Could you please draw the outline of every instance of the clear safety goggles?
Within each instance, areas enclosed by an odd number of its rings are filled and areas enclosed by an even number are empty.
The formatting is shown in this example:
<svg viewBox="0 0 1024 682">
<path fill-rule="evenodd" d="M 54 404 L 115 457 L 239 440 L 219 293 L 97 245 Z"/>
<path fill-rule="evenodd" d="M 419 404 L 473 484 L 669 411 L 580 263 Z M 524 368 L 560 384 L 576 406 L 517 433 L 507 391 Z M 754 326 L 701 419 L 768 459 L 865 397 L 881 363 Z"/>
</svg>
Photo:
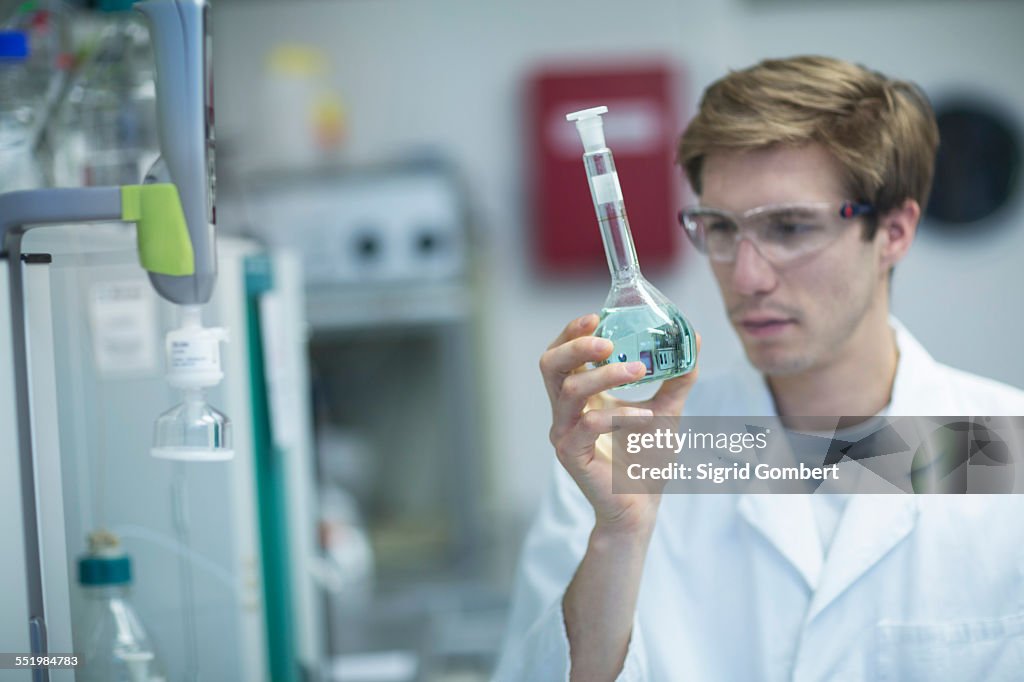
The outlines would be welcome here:
<svg viewBox="0 0 1024 682">
<path fill-rule="evenodd" d="M 816 202 L 782 204 L 758 207 L 739 214 L 707 207 L 694 207 L 679 211 L 679 221 L 696 248 L 715 262 L 734 262 L 740 239 L 746 237 L 766 260 L 777 266 L 788 265 L 825 247 L 836 239 L 854 218 L 873 213 L 875 209 L 869 204 L 845 201 L 840 203 Z"/>
</svg>

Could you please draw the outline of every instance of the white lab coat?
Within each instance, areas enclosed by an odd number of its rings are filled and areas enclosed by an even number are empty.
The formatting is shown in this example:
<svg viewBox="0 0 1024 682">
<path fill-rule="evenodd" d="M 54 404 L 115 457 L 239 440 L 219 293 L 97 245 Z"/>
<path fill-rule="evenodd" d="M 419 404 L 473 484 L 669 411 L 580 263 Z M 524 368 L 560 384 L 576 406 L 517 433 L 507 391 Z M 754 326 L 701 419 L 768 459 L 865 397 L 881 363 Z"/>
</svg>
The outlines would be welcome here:
<svg viewBox="0 0 1024 682">
<path fill-rule="evenodd" d="M 647 556 L 622 681 L 728 681 L 909 680 L 962 682 L 1024 680 L 1024 495 L 852 495 L 824 558 L 808 495 L 688 495 L 665 495 Z M 563 594 L 585 551 L 594 512 L 557 461 L 554 483 L 526 540 L 514 594 L 506 644 L 494 678 L 502 682 L 567 680 L 570 655 L 560 606 Z M 937 363 L 899 323 L 892 320 L 901 352 L 888 415 L 1024 415 L 1024 392 Z M 761 375 L 744 362 L 728 373 L 700 378 L 687 402 L 687 415 L 772 415 L 775 407 Z"/>
</svg>

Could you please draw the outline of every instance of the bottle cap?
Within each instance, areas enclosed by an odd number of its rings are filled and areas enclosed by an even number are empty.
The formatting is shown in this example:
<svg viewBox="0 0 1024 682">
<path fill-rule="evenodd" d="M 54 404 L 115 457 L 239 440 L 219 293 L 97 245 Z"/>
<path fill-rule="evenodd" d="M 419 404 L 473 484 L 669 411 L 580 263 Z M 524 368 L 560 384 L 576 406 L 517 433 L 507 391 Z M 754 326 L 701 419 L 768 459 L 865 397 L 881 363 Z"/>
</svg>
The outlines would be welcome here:
<svg viewBox="0 0 1024 682">
<path fill-rule="evenodd" d="M 126 584 L 131 582 L 131 570 L 130 559 L 123 551 L 118 537 L 112 533 L 101 529 L 93 532 L 88 537 L 89 553 L 79 559 L 78 564 L 79 583 L 84 586 L 101 586 Z"/>
<path fill-rule="evenodd" d="M 122 12 L 131 10 L 135 0 L 100 0 L 98 4 L 98 9 L 103 12 Z"/>
<path fill-rule="evenodd" d="M 21 61 L 26 60 L 29 54 L 27 34 L 22 31 L 0 31 L 0 60 L 5 61 Z"/>
<path fill-rule="evenodd" d="M 102 557 L 86 556 L 79 559 L 78 565 L 79 581 L 82 586 L 102 586 L 128 584 L 131 582 L 131 565 L 129 556 L 122 556 L 117 558 L 109 557 Z"/>
</svg>

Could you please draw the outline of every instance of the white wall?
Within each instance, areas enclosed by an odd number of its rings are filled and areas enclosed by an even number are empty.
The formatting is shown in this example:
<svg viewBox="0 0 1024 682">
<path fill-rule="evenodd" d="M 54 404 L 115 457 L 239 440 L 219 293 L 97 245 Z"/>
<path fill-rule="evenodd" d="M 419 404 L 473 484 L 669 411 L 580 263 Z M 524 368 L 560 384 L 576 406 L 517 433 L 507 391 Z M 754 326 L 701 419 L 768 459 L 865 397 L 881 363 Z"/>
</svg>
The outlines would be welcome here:
<svg viewBox="0 0 1024 682">
<path fill-rule="evenodd" d="M 682 64 L 687 75 L 686 98 L 692 105 L 702 88 L 730 68 L 741 68 L 763 57 L 818 52 L 856 60 L 899 77 L 912 79 L 936 93 L 953 84 L 972 84 L 998 95 L 1024 117 L 1024 91 L 1019 86 L 1024 57 L 1024 2 L 904 2 L 892 7 L 859 3 L 781 3 L 759 11 L 742 1 L 639 0 L 631 2 L 472 1 L 349 0 L 266 3 L 215 2 L 214 25 L 219 135 L 238 140 L 253 119 L 264 56 L 271 45 L 285 41 L 305 42 L 326 50 L 333 60 L 334 80 L 349 105 L 351 134 L 345 156 L 354 164 L 396 157 L 411 149 L 433 148 L 454 160 L 467 179 L 483 233 L 489 312 L 485 327 L 494 468 L 500 510 L 514 517 L 528 517 L 550 471 L 549 414 L 536 365 L 540 352 L 569 319 L 600 307 L 608 285 L 604 278 L 555 285 L 534 280 L 529 265 L 522 126 L 524 77 L 532 65 L 564 57 L 667 55 Z M 932 238 L 926 231 L 896 278 L 895 310 L 940 359 L 1024 386 L 1024 367 L 1015 350 L 1024 328 L 1015 292 L 1024 291 L 1024 270 L 1016 262 L 1024 250 L 1024 220 L 1020 201 L 1000 219 L 1010 224 L 990 238 L 952 244 Z M 704 337 L 703 368 L 722 366 L 740 351 L 722 313 L 718 294 L 706 266 L 689 253 L 671 275 L 653 278 L 693 321 Z"/>
</svg>

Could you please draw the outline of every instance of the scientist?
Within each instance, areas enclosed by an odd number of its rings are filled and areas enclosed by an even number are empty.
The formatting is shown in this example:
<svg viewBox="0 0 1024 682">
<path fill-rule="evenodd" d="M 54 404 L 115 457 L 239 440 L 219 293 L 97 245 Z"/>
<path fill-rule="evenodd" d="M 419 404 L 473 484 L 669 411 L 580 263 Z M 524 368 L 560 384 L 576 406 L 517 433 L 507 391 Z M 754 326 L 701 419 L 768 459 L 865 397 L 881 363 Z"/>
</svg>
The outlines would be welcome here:
<svg viewBox="0 0 1024 682">
<path fill-rule="evenodd" d="M 611 494 L 611 469 L 603 439 L 615 415 L 779 415 L 801 429 L 800 415 L 1023 415 L 1024 392 L 939 364 L 889 312 L 890 271 L 908 252 L 930 187 L 939 134 L 931 107 L 915 86 L 843 61 L 818 56 L 766 61 L 726 76 L 709 87 L 679 144 L 679 159 L 701 205 L 680 215 L 689 235 L 710 260 L 728 315 L 750 361 L 722 375 L 697 379 L 697 372 L 669 381 L 646 403 L 628 405 L 603 392 L 644 375 L 640 363 L 616 363 L 584 372 L 586 364 L 609 356 L 611 343 L 591 336 L 599 318 L 590 314 L 570 323 L 542 356 L 540 366 L 553 411 L 550 435 L 560 465 L 524 548 L 497 680 L 781 681 L 844 680 L 1002 681 L 1024 679 L 1024 499 L 1016 495 L 693 495 Z"/>
</svg>

